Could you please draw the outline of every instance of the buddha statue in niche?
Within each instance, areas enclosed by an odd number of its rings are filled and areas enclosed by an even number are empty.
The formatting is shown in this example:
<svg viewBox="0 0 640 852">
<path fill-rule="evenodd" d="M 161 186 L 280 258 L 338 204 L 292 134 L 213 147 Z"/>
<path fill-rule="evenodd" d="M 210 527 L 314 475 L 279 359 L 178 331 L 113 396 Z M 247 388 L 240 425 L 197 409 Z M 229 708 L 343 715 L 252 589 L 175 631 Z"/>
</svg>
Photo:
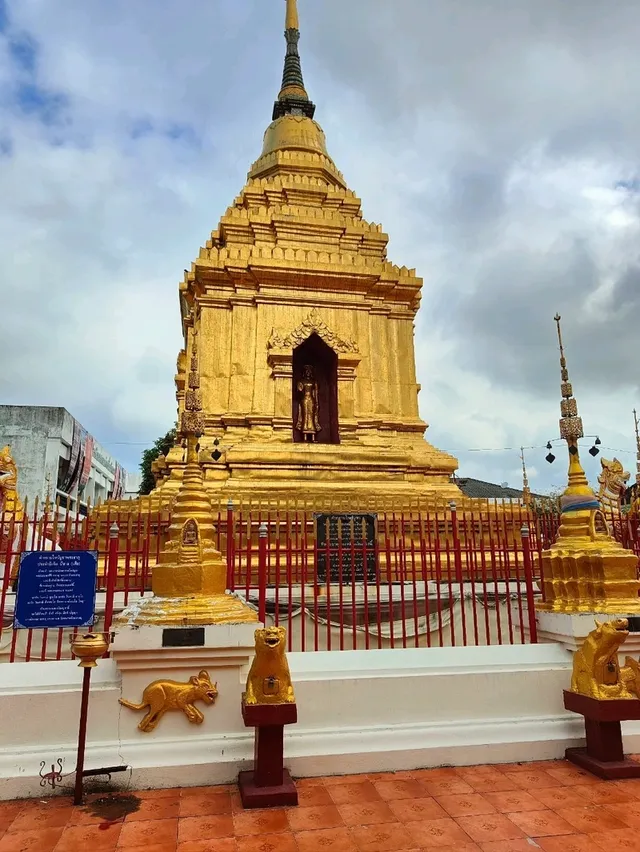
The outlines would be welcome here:
<svg viewBox="0 0 640 852">
<path fill-rule="evenodd" d="M 303 379 L 298 382 L 297 389 L 301 397 L 299 404 L 296 427 L 302 434 L 305 442 L 315 442 L 317 435 L 321 429 L 319 418 L 318 393 L 318 386 L 315 379 L 313 367 L 307 364 L 303 370 Z"/>
</svg>

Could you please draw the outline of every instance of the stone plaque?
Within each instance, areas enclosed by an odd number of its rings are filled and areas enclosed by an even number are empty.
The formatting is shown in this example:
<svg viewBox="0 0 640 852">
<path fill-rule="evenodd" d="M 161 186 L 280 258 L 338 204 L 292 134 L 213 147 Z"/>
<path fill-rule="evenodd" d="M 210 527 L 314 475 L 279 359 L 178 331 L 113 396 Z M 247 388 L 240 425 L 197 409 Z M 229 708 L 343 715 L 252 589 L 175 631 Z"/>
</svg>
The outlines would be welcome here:
<svg viewBox="0 0 640 852">
<path fill-rule="evenodd" d="M 318 581 L 324 582 L 327 578 L 327 563 L 329 563 L 331 581 L 347 585 L 353 582 L 375 582 L 377 573 L 376 532 L 377 514 L 315 514 L 314 518 L 316 526 L 317 570 Z"/>
<path fill-rule="evenodd" d="M 167 628 L 163 630 L 162 639 L 162 647 L 170 648 L 187 647 L 203 647 L 205 643 L 205 631 L 204 627 L 195 627 L 193 628 Z"/>
</svg>

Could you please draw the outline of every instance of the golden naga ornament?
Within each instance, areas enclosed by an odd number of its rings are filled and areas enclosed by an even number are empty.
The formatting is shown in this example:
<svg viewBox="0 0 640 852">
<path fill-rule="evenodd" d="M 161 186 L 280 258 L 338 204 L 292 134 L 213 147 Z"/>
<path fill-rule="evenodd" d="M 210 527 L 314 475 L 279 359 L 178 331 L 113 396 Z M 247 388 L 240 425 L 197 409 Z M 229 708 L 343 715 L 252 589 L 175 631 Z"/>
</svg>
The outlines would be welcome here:
<svg viewBox="0 0 640 852">
<path fill-rule="evenodd" d="M 251 665 L 243 698 L 246 705 L 278 705 L 296 703 L 286 653 L 286 628 L 272 626 L 255 630 L 255 656 Z"/>
<path fill-rule="evenodd" d="M 17 467 L 10 452 L 10 448 L 8 445 L 0 450 L 0 514 L 13 515 L 18 519 L 22 518 L 23 506 L 19 499 L 17 491 Z"/>
<path fill-rule="evenodd" d="M 627 483 L 630 477 L 630 473 L 624 470 L 622 463 L 615 457 L 612 461 L 602 457 L 601 462 L 602 471 L 598 477 L 599 490 L 597 495 L 603 510 L 610 512 L 619 512 L 625 495 Z"/>
<path fill-rule="evenodd" d="M 596 629 L 589 634 L 580 649 L 574 653 L 571 691 L 597 700 L 636 699 L 640 698 L 640 664 L 631 657 L 625 657 L 625 666 L 621 668 L 618 659 L 618 651 L 629 636 L 628 619 L 620 618 L 604 622 L 595 620 Z"/>
<path fill-rule="evenodd" d="M 190 723 L 200 724 L 205 720 L 201 711 L 195 707 L 195 701 L 201 701 L 208 705 L 213 705 L 218 695 L 217 683 L 213 683 L 208 672 L 202 669 L 198 675 L 191 677 L 188 683 L 181 683 L 169 680 L 157 680 L 148 685 L 144 690 L 141 703 L 136 704 L 123 699 L 118 699 L 121 705 L 135 711 L 141 711 L 148 707 L 148 712 L 138 725 L 138 729 L 144 733 L 152 732 L 157 726 L 162 717 L 169 711 L 182 711 Z"/>
</svg>

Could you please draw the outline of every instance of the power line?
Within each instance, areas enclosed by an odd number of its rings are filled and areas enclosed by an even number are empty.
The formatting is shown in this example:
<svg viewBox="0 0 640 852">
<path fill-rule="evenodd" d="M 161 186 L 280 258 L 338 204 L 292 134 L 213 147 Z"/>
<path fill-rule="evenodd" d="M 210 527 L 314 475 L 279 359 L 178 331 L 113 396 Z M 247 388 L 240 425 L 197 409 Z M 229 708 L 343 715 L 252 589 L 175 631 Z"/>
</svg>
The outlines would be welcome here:
<svg viewBox="0 0 640 852">
<path fill-rule="evenodd" d="M 473 448 L 443 448 L 443 452 L 457 453 L 520 452 L 521 449 L 528 450 L 541 450 L 546 448 L 546 445 L 533 445 L 521 447 L 495 447 Z M 107 441 L 99 441 L 104 446 L 150 446 L 155 443 L 155 439 L 147 442 Z M 617 448 L 601 445 L 601 449 L 617 453 L 635 454 L 636 450 Z"/>
</svg>

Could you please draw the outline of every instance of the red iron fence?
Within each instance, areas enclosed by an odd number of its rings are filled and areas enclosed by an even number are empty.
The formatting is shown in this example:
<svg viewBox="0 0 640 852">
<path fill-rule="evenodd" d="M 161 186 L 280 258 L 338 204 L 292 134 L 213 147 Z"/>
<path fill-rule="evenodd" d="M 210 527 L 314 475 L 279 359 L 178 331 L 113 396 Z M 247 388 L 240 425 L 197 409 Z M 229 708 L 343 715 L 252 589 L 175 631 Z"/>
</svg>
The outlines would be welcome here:
<svg viewBox="0 0 640 852">
<path fill-rule="evenodd" d="M 534 604 L 540 597 L 540 552 L 554 541 L 559 521 L 555 512 L 529 510 L 516 503 L 464 503 L 459 509 L 454 503 L 440 510 L 327 515 L 294 505 L 272 506 L 268 511 L 229 506 L 215 513 L 218 547 L 227 560 L 227 588 L 256 608 L 261 621 L 287 627 L 289 651 L 302 651 L 515 644 L 537 641 Z M 115 616 L 128 605 L 151 592 L 151 571 L 166 540 L 171 515 L 167 507 L 144 513 L 120 503 L 113 511 L 106 507 L 82 517 L 62 516 L 58 508 L 34 506 L 21 520 L 0 516 L 0 662 L 70 659 L 68 630 L 12 630 L 16 581 L 20 552 L 38 550 L 97 550 L 99 564 L 95 629 L 109 630 Z M 608 519 L 616 538 L 640 555 L 638 521 L 621 514 Z"/>
</svg>

